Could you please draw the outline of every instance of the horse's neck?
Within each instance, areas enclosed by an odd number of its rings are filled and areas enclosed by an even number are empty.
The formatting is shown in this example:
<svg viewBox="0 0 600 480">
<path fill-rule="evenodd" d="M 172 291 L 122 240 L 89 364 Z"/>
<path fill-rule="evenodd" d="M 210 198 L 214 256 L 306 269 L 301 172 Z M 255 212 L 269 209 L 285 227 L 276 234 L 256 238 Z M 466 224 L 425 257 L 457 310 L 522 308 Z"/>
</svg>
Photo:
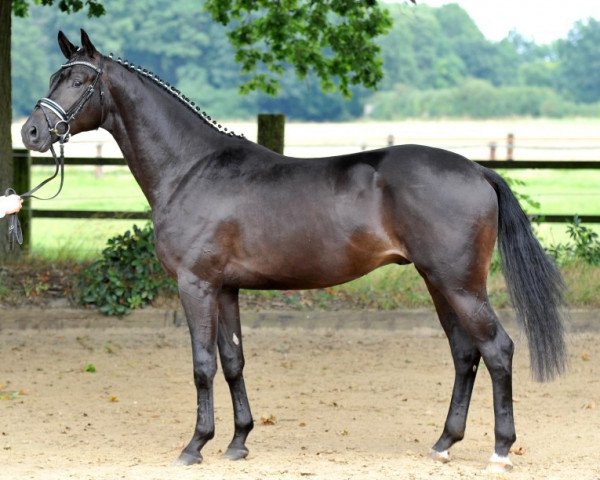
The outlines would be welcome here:
<svg viewBox="0 0 600 480">
<path fill-rule="evenodd" d="M 205 157 L 219 147 L 227 137 L 206 123 L 179 101 L 150 80 L 144 78 L 117 65 L 113 65 L 115 72 L 111 76 L 110 91 L 113 102 L 110 117 L 106 127 L 116 140 L 133 174 L 147 199 L 152 207 L 167 200 L 171 193 L 168 187 L 185 164 Z"/>
</svg>

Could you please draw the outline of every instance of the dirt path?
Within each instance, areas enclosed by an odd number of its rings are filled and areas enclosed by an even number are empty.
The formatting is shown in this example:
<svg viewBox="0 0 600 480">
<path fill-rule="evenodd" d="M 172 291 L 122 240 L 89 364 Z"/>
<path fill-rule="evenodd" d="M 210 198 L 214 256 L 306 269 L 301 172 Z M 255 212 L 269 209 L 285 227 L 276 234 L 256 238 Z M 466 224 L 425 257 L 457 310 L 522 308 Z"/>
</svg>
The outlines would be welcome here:
<svg viewBox="0 0 600 480">
<path fill-rule="evenodd" d="M 84 311 L 47 312 L 0 310 L 0 479 L 225 479 L 383 479 L 423 479 L 490 478 L 482 469 L 493 449 L 493 423 L 490 380 L 485 370 L 478 376 L 465 440 L 452 450 L 453 461 L 446 466 L 429 461 L 427 453 L 441 431 L 451 392 L 453 370 L 447 342 L 430 312 L 396 312 L 385 314 L 248 314 L 245 324 L 246 380 L 256 425 L 249 439 L 250 457 L 242 462 L 229 462 L 220 457 L 232 434 L 231 404 L 227 388 L 219 373 L 216 385 L 216 437 L 204 450 L 205 463 L 192 467 L 169 466 L 192 434 L 195 405 L 187 328 L 173 328 L 170 313 L 131 317 L 124 321 L 100 319 Z M 551 384 L 537 384 L 530 380 L 525 342 L 507 322 L 516 342 L 514 393 L 518 437 L 512 479 L 600 479 L 600 322 L 595 311 L 580 315 L 569 337 L 570 368 L 569 375 Z M 92 364 L 96 372 L 84 371 Z M 33 328 L 42 324 L 53 329 Z"/>
</svg>

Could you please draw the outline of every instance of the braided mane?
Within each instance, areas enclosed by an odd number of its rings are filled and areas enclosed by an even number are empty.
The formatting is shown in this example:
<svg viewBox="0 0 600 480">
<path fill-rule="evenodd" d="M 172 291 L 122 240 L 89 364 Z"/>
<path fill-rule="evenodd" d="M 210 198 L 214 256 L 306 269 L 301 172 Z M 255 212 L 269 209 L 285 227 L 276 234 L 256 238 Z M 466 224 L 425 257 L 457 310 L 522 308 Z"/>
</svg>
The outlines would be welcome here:
<svg viewBox="0 0 600 480">
<path fill-rule="evenodd" d="M 123 60 L 119 57 L 116 59 L 113 58 L 112 52 L 108 57 L 131 71 L 151 80 L 157 85 L 177 99 L 186 107 L 200 117 L 204 123 L 210 126 L 221 133 L 231 137 L 245 138 L 244 134 L 239 135 L 223 126 L 213 119 L 197 105 L 173 86 L 159 78 L 156 74 L 144 68 L 137 66 L 130 62 Z"/>
</svg>

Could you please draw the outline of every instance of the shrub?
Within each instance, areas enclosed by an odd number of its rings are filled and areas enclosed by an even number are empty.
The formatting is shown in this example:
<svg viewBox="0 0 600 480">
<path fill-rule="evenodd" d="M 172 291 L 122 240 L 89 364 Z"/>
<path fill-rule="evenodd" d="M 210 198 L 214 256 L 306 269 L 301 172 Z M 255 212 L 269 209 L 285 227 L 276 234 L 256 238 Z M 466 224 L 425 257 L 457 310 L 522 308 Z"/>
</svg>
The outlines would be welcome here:
<svg viewBox="0 0 600 480">
<path fill-rule="evenodd" d="M 600 266 L 600 243 L 598 234 L 593 230 L 581 224 L 580 218 L 576 215 L 573 220 L 567 227 L 567 231 L 573 242 L 552 245 L 547 249 L 548 253 L 560 264 L 578 261 L 582 261 L 589 265 Z"/>
<path fill-rule="evenodd" d="M 134 224 L 132 231 L 128 230 L 123 234 L 109 239 L 100 259 L 94 262 L 80 273 L 78 281 L 78 299 L 81 304 L 96 306 L 103 313 L 107 315 L 124 315 L 133 309 L 143 307 L 152 301 L 160 291 L 176 291 L 175 282 L 166 276 L 155 254 L 154 238 L 152 225 L 148 224 L 141 228 Z"/>
</svg>

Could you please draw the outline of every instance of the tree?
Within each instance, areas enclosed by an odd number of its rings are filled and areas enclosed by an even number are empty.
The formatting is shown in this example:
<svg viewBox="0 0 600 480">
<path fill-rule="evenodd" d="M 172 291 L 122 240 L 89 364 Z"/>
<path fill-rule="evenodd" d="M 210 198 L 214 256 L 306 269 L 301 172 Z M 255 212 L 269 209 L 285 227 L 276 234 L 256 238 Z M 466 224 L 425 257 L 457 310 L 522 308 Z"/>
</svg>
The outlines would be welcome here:
<svg viewBox="0 0 600 480">
<path fill-rule="evenodd" d="M 11 81 L 11 59 L 10 55 L 11 43 L 11 6 L 9 2 L 0 1 L 0 196 L 13 183 L 12 138 L 11 134 L 12 108 Z M 0 260 L 4 258 L 6 249 L 7 239 L 5 221 L 0 224 Z"/>
<path fill-rule="evenodd" d="M 598 80 L 598 73 L 600 69 L 600 51 L 598 47 L 600 43 L 600 20 L 590 19 L 586 22 L 578 21 L 568 35 L 567 40 L 559 41 L 558 46 L 561 74 L 561 82 L 564 90 L 576 101 L 590 103 L 600 101 L 600 86 Z"/>
<path fill-rule="evenodd" d="M 275 95 L 279 88 L 278 77 L 284 72 L 286 64 L 292 65 L 297 75 L 303 79 L 311 70 L 316 74 L 324 91 L 341 91 L 346 97 L 351 95 L 349 86 L 362 84 L 367 87 L 374 87 L 382 77 L 382 63 L 379 46 L 373 40 L 388 31 L 392 25 L 389 14 L 373 0 L 350 2 L 342 0 L 281 0 L 277 1 L 257 0 L 205 0 L 205 6 L 215 20 L 231 28 L 228 37 L 236 52 L 236 59 L 241 65 L 243 73 L 253 74 L 242 87 L 242 91 L 261 90 Z"/>
</svg>

